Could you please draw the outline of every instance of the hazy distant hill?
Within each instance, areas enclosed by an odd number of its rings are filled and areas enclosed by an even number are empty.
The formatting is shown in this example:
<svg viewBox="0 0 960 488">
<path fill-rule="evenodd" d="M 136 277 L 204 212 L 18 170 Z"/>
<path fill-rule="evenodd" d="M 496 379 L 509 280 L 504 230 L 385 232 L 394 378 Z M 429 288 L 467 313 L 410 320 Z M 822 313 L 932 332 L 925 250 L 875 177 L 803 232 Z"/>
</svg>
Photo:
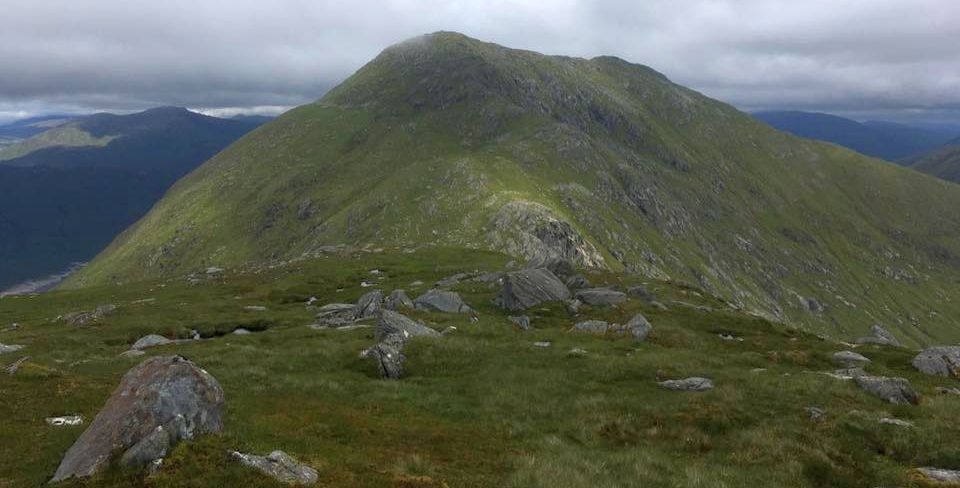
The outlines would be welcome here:
<svg viewBox="0 0 960 488">
<path fill-rule="evenodd" d="M 259 124 L 255 122 L 227 120 L 204 116 L 178 108 L 161 108 L 130 115 L 99 114 L 77 119 L 29 138 L 0 152 L 20 155 L 0 162 L 0 289 L 22 280 L 60 271 L 71 263 L 89 259 L 98 252 L 117 234 L 144 214 L 172 183 L 232 142 Z"/>
<path fill-rule="evenodd" d="M 793 111 L 754 112 L 755 117 L 780 130 L 800 136 L 834 143 L 867 155 L 894 161 L 926 151 L 938 146 L 957 134 L 889 122 L 871 121 L 862 123 L 849 119 L 828 114 Z"/>
<path fill-rule="evenodd" d="M 933 175 L 943 179 L 955 182 L 960 183 L 960 137 L 949 142 L 935 150 L 905 160 L 904 164 L 918 171 Z"/>
<path fill-rule="evenodd" d="M 917 344 L 960 337 L 955 318 L 960 312 L 960 301 L 943 299 L 960 292 L 960 187 L 835 146 L 784 134 L 725 104 L 675 84 L 655 70 L 611 57 L 580 59 L 510 49 L 450 33 L 436 33 L 390 47 L 317 102 L 292 110 L 238 141 L 177 183 L 158 204 L 65 286 L 100 285 L 185 274 L 211 266 L 229 266 L 298 258 L 337 244 L 404 249 L 434 246 L 501 250 L 522 260 L 561 256 L 579 264 L 692 283 L 746 310 L 849 338 L 880 321 L 906 341 Z"/>
</svg>

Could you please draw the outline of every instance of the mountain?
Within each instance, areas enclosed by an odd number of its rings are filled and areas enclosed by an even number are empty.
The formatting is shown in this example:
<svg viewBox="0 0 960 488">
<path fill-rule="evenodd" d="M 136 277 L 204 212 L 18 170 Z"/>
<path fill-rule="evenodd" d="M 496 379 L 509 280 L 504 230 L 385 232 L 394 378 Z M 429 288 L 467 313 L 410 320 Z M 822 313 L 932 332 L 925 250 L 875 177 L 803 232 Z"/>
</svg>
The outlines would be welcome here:
<svg viewBox="0 0 960 488">
<path fill-rule="evenodd" d="M 4 125 L 0 125 L 0 153 L 4 146 L 16 143 L 22 140 L 33 136 L 70 121 L 75 117 L 67 115 L 48 115 L 45 116 L 23 119 Z"/>
<path fill-rule="evenodd" d="M 948 142 L 940 148 L 905 160 L 903 164 L 921 172 L 925 173 L 950 181 L 960 183 L 960 137 Z"/>
<path fill-rule="evenodd" d="M 98 114 L 73 120 L 9 147 L 3 153 L 20 155 L 0 162 L 0 289 L 21 281 L 59 272 L 76 262 L 91 259 L 120 232 L 145 214 L 174 182 L 258 124 L 212 118 L 177 108 L 161 108 L 130 115 Z"/>
<path fill-rule="evenodd" d="M 754 112 L 754 117 L 778 129 L 798 136 L 830 142 L 852 149 L 863 154 L 891 161 L 896 161 L 931 149 L 942 144 L 954 134 L 932 129 L 921 128 L 890 122 L 871 121 L 863 123 L 829 114 L 793 111 Z"/>
<path fill-rule="evenodd" d="M 779 132 L 734 108 L 676 84 L 654 70 L 613 57 L 579 59 L 505 48 L 452 33 L 435 33 L 392 46 L 315 103 L 292 110 L 236 142 L 177 183 L 145 217 L 122 234 L 86 268 L 69 278 L 63 288 L 126 283 L 149 278 L 181 276 L 205 267 L 286 261 L 320 253 L 334 244 L 407 251 L 422 247 L 477 248 L 504 251 L 520 259 L 567 258 L 581 265 L 687 283 L 749 312 L 837 336 L 853 337 L 880 321 L 910 345 L 960 337 L 955 321 L 960 303 L 949 298 L 960 292 L 960 195 L 957 186 L 835 146 Z"/>
</svg>

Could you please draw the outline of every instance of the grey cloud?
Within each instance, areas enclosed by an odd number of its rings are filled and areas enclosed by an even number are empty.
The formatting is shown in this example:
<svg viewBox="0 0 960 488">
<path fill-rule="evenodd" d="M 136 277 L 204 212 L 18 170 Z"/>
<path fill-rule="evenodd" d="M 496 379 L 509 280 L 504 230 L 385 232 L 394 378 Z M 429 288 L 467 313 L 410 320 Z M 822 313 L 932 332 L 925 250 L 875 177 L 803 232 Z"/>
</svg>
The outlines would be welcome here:
<svg viewBox="0 0 960 488">
<path fill-rule="evenodd" d="M 449 29 L 501 44 L 555 54 L 586 56 L 610 54 L 656 68 L 676 81 L 748 110 L 762 108 L 797 108 L 911 118 L 923 113 L 960 120 L 960 4 L 953 0 L 679 0 L 620 1 L 560 0 L 550 2 L 529 0 L 356 0 L 349 2 L 326 0 L 222 0 L 145 2 L 121 0 L 48 0 L 9 2 L 0 7 L 5 24 L 0 33 L 0 118 L 46 111 L 133 110 L 163 104 L 183 105 L 208 110 L 290 106 L 313 101 L 388 45 L 425 32 Z"/>
</svg>

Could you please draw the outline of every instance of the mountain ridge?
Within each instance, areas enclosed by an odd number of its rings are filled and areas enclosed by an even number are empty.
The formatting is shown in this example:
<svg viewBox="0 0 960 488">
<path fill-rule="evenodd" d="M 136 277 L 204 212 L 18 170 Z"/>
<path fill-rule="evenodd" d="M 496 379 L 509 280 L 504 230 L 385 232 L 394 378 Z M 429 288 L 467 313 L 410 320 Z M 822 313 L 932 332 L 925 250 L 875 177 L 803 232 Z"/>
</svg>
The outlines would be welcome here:
<svg viewBox="0 0 960 488">
<path fill-rule="evenodd" d="M 657 278 L 686 281 L 743 309 L 833 335 L 854 336 L 878 321 L 892 326 L 907 343 L 919 344 L 958 335 L 949 317 L 955 307 L 941 297 L 957 290 L 955 278 L 960 272 L 960 218 L 945 211 L 960 204 L 960 194 L 952 185 L 833 146 L 786 135 L 729 106 L 674 83 L 652 69 L 606 56 L 589 60 L 514 50 L 451 33 L 436 33 L 393 45 L 315 103 L 296 108 L 232 145 L 176 184 L 146 217 L 120 235 L 100 256 L 66 283 L 66 287 L 101 285 L 185 274 L 206 266 L 230 266 L 308 256 L 334 244 L 407 248 L 446 246 L 502 250 L 523 259 L 565 258 L 582 265 L 621 269 Z"/>
</svg>

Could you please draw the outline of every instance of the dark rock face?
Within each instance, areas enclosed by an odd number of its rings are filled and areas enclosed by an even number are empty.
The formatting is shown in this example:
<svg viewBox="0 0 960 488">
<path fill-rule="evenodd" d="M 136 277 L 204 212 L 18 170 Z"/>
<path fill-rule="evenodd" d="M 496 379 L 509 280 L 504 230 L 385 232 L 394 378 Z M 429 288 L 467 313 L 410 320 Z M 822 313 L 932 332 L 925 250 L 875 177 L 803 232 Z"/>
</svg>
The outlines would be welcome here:
<svg viewBox="0 0 960 488">
<path fill-rule="evenodd" d="M 254 468 L 283 483 L 306 485 L 311 485 L 317 482 L 318 478 L 317 470 L 298 461 L 282 451 L 273 451 L 267 456 L 261 456 L 233 451 L 229 454 L 243 465 Z"/>
<path fill-rule="evenodd" d="M 417 309 L 436 312 L 457 313 L 468 313 L 473 311 L 468 305 L 464 303 L 459 294 L 449 291 L 437 289 L 432 289 L 414 300 L 414 304 Z"/>
<path fill-rule="evenodd" d="M 913 389 L 909 381 L 903 378 L 898 378 L 871 376 L 856 376 L 854 379 L 858 385 L 864 390 L 892 404 L 910 404 L 915 405 L 919 404 L 920 399 Z"/>
<path fill-rule="evenodd" d="M 913 366 L 920 371 L 927 374 L 960 378 L 960 346 L 940 346 L 926 349 L 917 355 L 912 361 Z"/>
<path fill-rule="evenodd" d="M 497 305 L 504 309 L 511 311 L 521 311 L 545 302 L 568 300 L 571 296 L 569 289 L 552 272 L 545 268 L 540 268 L 511 272 L 504 275 L 504 286 L 496 300 Z"/>
<path fill-rule="evenodd" d="M 857 339 L 855 342 L 858 344 L 872 344 L 885 345 L 897 347 L 902 347 L 902 345 L 898 339 L 880 325 L 873 325 L 871 328 L 871 335 Z"/>
<path fill-rule="evenodd" d="M 92 475 L 108 464 L 112 454 L 119 452 L 123 463 L 129 466 L 140 465 L 165 456 L 171 446 L 180 440 L 191 439 L 200 434 L 217 432 L 221 430 L 224 405 L 224 393 L 216 379 L 184 358 L 177 356 L 161 356 L 148 359 L 128 372 L 98 415 L 65 455 L 52 481 L 60 481 L 74 476 L 83 477 Z"/>
<path fill-rule="evenodd" d="M 594 306 L 606 306 L 620 303 L 626 300 L 626 294 L 618 291 L 600 288 L 578 290 L 576 293 L 575 298 L 586 304 Z"/>
</svg>

